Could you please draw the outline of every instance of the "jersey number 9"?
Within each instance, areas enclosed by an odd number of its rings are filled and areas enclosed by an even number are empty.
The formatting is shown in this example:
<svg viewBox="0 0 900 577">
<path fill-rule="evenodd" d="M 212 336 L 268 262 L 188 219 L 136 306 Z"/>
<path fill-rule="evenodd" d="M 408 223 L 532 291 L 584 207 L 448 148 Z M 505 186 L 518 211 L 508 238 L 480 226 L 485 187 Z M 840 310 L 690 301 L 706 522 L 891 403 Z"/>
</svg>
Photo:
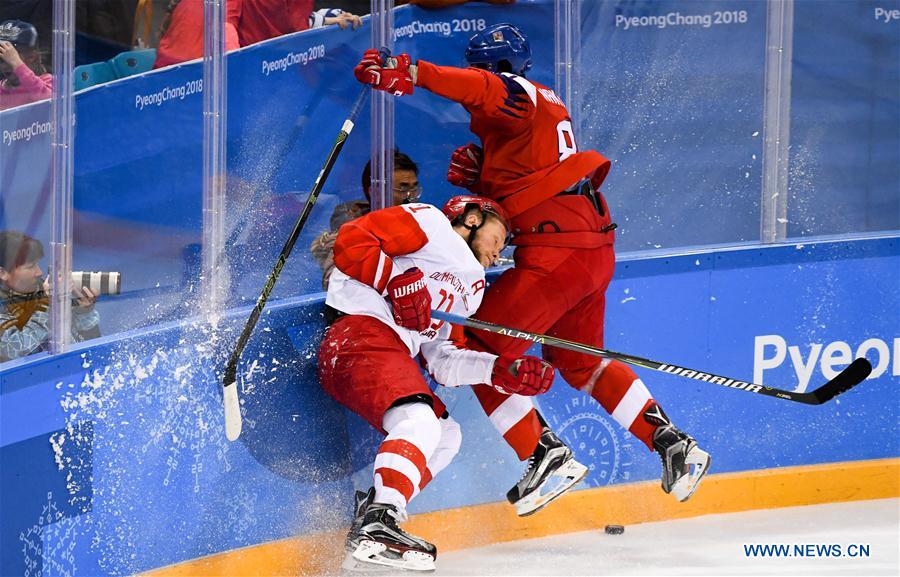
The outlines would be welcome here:
<svg viewBox="0 0 900 577">
<path fill-rule="evenodd" d="M 571 123 L 569 120 L 562 120 L 557 125 L 559 160 L 560 162 L 578 151 Z"/>
</svg>

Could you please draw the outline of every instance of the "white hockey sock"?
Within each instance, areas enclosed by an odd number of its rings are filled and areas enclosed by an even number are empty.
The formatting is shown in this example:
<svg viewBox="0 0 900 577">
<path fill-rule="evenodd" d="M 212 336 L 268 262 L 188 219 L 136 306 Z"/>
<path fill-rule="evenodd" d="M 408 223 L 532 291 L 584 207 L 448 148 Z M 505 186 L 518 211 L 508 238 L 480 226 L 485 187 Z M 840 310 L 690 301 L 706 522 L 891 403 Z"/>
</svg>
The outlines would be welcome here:
<svg viewBox="0 0 900 577">
<path fill-rule="evenodd" d="M 434 453 L 441 438 L 441 426 L 431 407 L 424 403 L 410 403 L 391 408 L 384 414 L 383 427 L 389 433 L 381 445 L 375 460 L 374 471 L 375 502 L 390 504 L 396 506 L 404 516 L 406 505 L 419 492 L 419 488 L 427 463 Z"/>
<path fill-rule="evenodd" d="M 435 476 L 448 466 L 459 450 L 461 443 L 461 430 L 460 426 L 453 418 L 448 416 L 445 420 L 444 418 L 439 419 L 441 430 L 441 435 L 440 440 L 432 456 L 428 461 L 425 482 L 420 484 L 420 490 Z"/>
</svg>

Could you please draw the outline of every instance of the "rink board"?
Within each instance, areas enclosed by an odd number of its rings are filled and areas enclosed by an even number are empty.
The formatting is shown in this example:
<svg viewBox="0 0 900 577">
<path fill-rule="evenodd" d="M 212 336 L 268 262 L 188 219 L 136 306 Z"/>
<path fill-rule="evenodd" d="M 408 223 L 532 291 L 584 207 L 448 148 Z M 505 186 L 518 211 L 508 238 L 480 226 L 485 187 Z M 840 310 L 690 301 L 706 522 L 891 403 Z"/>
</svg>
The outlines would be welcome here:
<svg viewBox="0 0 900 577">
<path fill-rule="evenodd" d="M 352 488 L 370 483 L 370 466 L 379 438 L 362 420 L 346 413 L 321 391 L 315 380 L 316 348 L 322 332 L 321 295 L 271 302 L 242 359 L 240 385 L 246 425 L 238 443 L 225 441 L 217 374 L 250 308 L 230 311 L 216 341 L 199 324 L 175 323 L 107 338 L 56 357 L 42 355 L 9 364 L 0 374 L 0 458 L 2 462 L 2 574 L 32 574 L 41 566 L 63 576 L 135 573 L 263 543 L 290 548 L 292 535 L 340 534 L 348 522 Z M 560 382 L 538 401 L 542 412 L 591 470 L 584 486 L 564 503 L 528 520 L 516 520 L 502 498 L 523 468 L 490 425 L 467 388 L 439 390 L 463 430 L 463 447 L 455 462 L 411 505 L 412 513 L 440 515 L 422 522 L 461 523 L 472 507 L 499 521 L 496 539 L 520 538 L 542 527 L 575 530 L 606 519 L 599 511 L 617 510 L 626 524 L 664 516 L 813 502 L 896 496 L 896 447 L 896 393 L 900 258 L 896 236 L 798 245 L 729 249 L 685 255 L 622 260 L 608 294 L 607 348 L 751 380 L 757 340 L 785 340 L 785 362 L 762 371 L 763 383 L 792 389 L 799 382 L 794 361 L 810 370 L 812 387 L 824 381 L 822 357 L 838 355 L 844 342 L 854 352 L 864 343 L 879 375 L 825 406 L 810 407 L 666 375 L 638 371 L 674 421 L 694 435 L 713 456 L 713 480 L 686 509 L 679 508 L 658 490 L 658 458 L 627 436 L 601 409 Z M 588 512 L 573 525 L 550 523 L 568 508 Z M 756 364 L 775 363 L 777 345 L 768 345 Z M 774 484 L 752 491 L 746 483 L 761 476 Z M 455 542 L 436 539 L 441 546 L 453 548 Z"/>
</svg>

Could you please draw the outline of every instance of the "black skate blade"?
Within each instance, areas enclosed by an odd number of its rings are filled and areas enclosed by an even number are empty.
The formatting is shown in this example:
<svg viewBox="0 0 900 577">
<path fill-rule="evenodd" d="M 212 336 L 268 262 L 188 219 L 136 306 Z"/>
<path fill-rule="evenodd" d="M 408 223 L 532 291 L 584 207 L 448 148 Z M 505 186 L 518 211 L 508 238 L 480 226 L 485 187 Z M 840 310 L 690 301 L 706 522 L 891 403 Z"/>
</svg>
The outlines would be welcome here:
<svg viewBox="0 0 900 577">
<path fill-rule="evenodd" d="M 866 358 L 857 358 L 853 362 L 834 378 L 814 391 L 812 393 L 818 404 L 822 404 L 847 391 L 855 387 L 868 377 L 872 371 L 872 365 Z"/>
</svg>

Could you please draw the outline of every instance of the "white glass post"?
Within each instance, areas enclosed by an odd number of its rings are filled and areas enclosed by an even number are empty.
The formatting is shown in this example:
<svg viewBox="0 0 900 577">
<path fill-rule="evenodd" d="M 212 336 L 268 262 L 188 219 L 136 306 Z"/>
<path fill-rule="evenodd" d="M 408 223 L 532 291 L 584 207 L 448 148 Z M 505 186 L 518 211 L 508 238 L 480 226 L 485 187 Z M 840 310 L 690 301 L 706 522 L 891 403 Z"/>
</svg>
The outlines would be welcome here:
<svg viewBox="0 0 900 577">
<path fill-rule="evenodd" d="M 764 150 L 762 154 L 761 241 L 765 243 L 777 242 L 787 237 L 788 175 L 789 159 L 791 95 L 793 22 L 794 0 L 768 0 L 767 15 L 765 74 L 765 93 L 763 127 Z"/>
<path fill-rule="evenodd" d="M 228 268 L 224 260 L 224 208 L 226 177 L 226 114 L 227 72 L 225 56 L 225 0 L 204 0 L 203 120 L 204 136 L 203 140 L 202 271 L 201 283 L 202 307 L 209 322 L 215 325 L 221 313 L 228 276 Z"/>
<path fill-rule="evenodd" d="M 74 131 L 75 125 L 72 72 L 74 57 L 75 19 L 75 0 L 53 0 L 53 86 L 51 108 L 53 126 L 52 141 L 51 180 L 53 192 L 53 200 L 51 212 L 51 284 L 52 300 L 50 308 L 50 349 L 53 354 L 64 353 L 71 341 L 71 298 L 70 281 L 72 266 L 72 239 L 73 223 L 72 218 L 74 179 Z"/>
<path fill-rule="evenodd" d="M 382 91 L 372 90 L 371 98 L 371 196 L 373 210 L 392 206 L 392 189 L 394 137 L 394 96 Z M 393 49 L 393 0 L 371 0 L 372 46 L 380 50 L 385 49 L 391 53 Z"/>
<path fill-rule="evenodd" d="M 581 0 L 555 0 L 554 54 L 555 70 L 555 83 L 556 91 L 568 108 L 576 134 L 580 134 L 581 109 L 580 94 L 580 80 L 581 10 L 582 4 Z"/>
</svg>

